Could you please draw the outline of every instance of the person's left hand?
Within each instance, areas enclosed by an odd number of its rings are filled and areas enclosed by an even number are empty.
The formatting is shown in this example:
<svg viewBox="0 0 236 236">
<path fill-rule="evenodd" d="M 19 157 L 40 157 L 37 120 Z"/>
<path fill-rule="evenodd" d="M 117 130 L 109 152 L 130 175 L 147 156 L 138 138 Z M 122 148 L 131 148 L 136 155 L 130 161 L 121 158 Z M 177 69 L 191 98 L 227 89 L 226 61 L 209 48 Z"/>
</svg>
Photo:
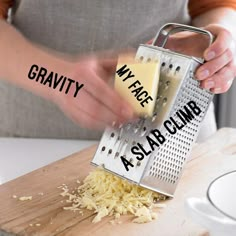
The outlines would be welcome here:
<svg viewBox="0 0 236 236">
<path fill-rule="evenodd" d="M 202 35 L 189 32 L 182 32 L 172 35 L 167 42 L 166 47 L 171 50 L 179 52 L 187 55 L 191 55 L 205 58 L 205 63 L 199 67 L 196 71 L 196 78 L 201 81 L 201 87 L 206 89 L 210 89 L 215 94 L 227 92 L 232 84 L 233 80 L 236 75 L 236 60 L 235 56 L 236 52 L 235 45 L 235 40 L 230 32 L 221 26 L 216 24 L 212 24 L 203 28 L 209 31 L 213 34 L 215 38 L 213 43 L 208 47 L 208 41 Z"/>
<path fill-rule="evenodd" d="M 204 28 L 211 32 L 215 37 L 214 41 L 204 52 L 204 59 L 207 61 L 197 69 L 196 74 L 197 79 L 201 80 L 201 87 L 209 89 L 215 94 L 227 92 L 232 84 L 233 80 L 236 75 L 235 41 L 232 36 L 230 32 L 224 28 L 218 25 L 210 25 Z"/>
</svg>

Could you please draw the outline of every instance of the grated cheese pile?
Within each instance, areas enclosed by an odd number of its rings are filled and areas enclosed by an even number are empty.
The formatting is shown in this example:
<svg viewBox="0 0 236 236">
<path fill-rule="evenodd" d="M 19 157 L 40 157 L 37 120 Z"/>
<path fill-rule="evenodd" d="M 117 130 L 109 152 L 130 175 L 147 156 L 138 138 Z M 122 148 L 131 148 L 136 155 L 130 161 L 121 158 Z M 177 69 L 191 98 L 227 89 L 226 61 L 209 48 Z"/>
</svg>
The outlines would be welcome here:
<svg viewBox="0 0 236 236">
<path fill-rule="evenodd" d="M 61 195 L 68 198 L 67 200 L 71 205 L 63 208 L 66 210 L 78 211 L 83 215 L 82 209 L 95 210 L 96 215 L 92 222 L 95 223 L 99 222 L 104 216 L 114 216 L 115 219 L 119 219 L 121 215 L 125 215 L 130 213 L 136 217 L 132 222 L 139 223 L 144 223 L 149 222 L 157 218 L 157 214 L 153 210 L 156 208 L 162 208 L 166 205 L 158 203 L 158 202 L 166 199 L 166 197 L 157 193 L 132 184 L 127 181 L 120 178 L 101 169 L 97 169 L 91 173 L 86 177 L 81 185 L 74 191 L 70 192 L 68 188 L 65 184 L 59 187 L 63 191 Z"/>
</svg>

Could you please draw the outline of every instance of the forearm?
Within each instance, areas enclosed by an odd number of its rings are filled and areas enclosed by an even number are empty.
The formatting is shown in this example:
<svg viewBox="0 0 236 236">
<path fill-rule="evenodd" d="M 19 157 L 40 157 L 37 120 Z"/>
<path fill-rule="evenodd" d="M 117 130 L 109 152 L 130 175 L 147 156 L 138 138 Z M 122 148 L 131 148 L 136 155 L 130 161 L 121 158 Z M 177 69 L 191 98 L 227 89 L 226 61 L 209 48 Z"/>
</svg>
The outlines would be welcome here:
<svg viewBox="0 0 236 236">
<path fill-rule="evenodd" d="M 69 71 L 70 67 L 70 63 L 63 59 L 58 57 L 53 54 L 41 49 L 23 37 L 18 31 L 8 24 L 2 20 L 0 20 L 0 78 L 8 81 L 18 86 L 26 89 L 32 92 L 45 98 L 50 99 L 53 92 L 52 89 L 39 83 L 36 83 L 28 78 L 28 74 L 31 67 L 34 64 L 45 68 L 49 71 L 53 71 L 59 75 L 63 75 L 67 76 L 67 72 Z"/>
<path fill-rule="evenodd" d="M 192 25 L 199 27 L 203 27 L 210 24 L 218 24 L 222 26 L 228 30 L 228 32 L 229 30 L 235 39 L 236 39 L 236 32 L 235 28 L 236 16 L 236 11 L 230 8 L 222 7 L 218 8 L 216 8 L 202 14 L 196 17 L 192 20 Z"/>
</svg>

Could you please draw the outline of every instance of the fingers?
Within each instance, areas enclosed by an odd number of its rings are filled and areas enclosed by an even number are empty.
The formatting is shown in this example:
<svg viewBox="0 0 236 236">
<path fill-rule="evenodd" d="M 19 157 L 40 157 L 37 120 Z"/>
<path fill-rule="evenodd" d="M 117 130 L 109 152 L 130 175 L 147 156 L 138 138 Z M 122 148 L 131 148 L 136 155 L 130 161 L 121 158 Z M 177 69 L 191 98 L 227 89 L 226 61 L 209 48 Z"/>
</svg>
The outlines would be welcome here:
<svg viewBox="0 0 236 236">
<path fill-rule="evenodd" d="M 212 92 L 217 94 L 227 92 L 230 87 L 232 83 L 235 76 L 234 69 L 235 71 L 235 65 L 234 67 L 233 63 L 229 63 L 228 65 L 224 67 L 217 73 L 205 80 L 201 81 L 201 85 L 202 87 L 210 89 Z"/>
<path fill-rule="evenodd" d="M 204 57 L 206 61 L 212 60 L 214 58 L 219 56 L 223 53 L 229 48 L 231 47 L 232 41 L 233 40 L 230 32 L 223 28 L 216 25 L 211 25 L 205 28 L 205 29 L 210 31 L 216 37 L 214 42 L 207 48 L 204 53 Z"/>
<path fill-rule="evenodd" d="M 90 115 L 85 112 L 80 112 L 82 111 L 76 108 L 76 107 L 71 105 L 63 108 L 62 109 L 65 113 L 74 123 L 79 124 L 83 127 L 86 128 L 100 130 L 105 128 L 106 124 L 95 118 L 90 116 Z"/>
<path fill-rule="evenodd" d="M 119 124 L 125 121 L 116 115 L 110 110 L 90 94 L 85 90 L 82 90 L 78 98 L 78 101 L 77 99 L 73 101 L 71 105 L 74 106 L 82 112 L 84 112 L 88 114 L 93 118 L 101 122 L 106 124 L 111 125 L 114 121 Z M 80 102 L 83 101 L 85 102 Z"/>
<path fill-rule="evenodd" d="M 134 114 L 133 110 L 129 104 L 112 88 L 103 80 L 99 77 L 94 72 L 90 72 L 89 75 L 93 77 L 91 78 L 87 78 L 83 81 L 81 81 L 85 84 L 84 89 L 92 96 L 117 116 L 119 120 L 129 120 L 133 118 L 134 118 Z"/>
<path fill-rule="evenodd" d="M 97 88 L 96 86 L 97 89 L 93 91 L 89 91 L 93 96 L 103 104 L 110 110 L 119 117 L 119 119 L 125 120 L 129 120 L 135 117 L 134 116 L 133 110 L 129 104 L 112 88 L 105 83 L 105 82 L 101 80 L 97 80 L 96 82 Z"/>
<path fill-rule="evenodd" d="M 78 64 L 75 65 L 76 68 L 72 75 L 76 80 L 77 78 L 80 83 L 85 84 L 83 88 L 75 99 L 72 94 L 68 93 L 69 97 L 70 98 L 66 98 L 68 104 L 61 104 L 61 107 L 64 112 L 69 114 L 70 117 L 76 122 L 85 127 L 92 128 L 100 128 L 106 125 L 112 125 L 114 122 L 118 125 L 126 122 L 134 118 L 134 113 L 131 107 L 113 88 L 108 85 L 108 77 L 110 78 L 112 72 L 114 75 L 116 69 L 117 59 L 104 57 L 97 59 L 95 57 L 91 57 L 85 60 L 81 60 Z M 86 116 L 88 118 L 86 121 Z"/>
<path fill-rule="evenodd" d="M 215 73 L 221 69 L 226 65 L 233 59 L 233 55 L 231 50 L 227 49 L 224 53 L 214 59 L 207 62 L 203 65 L 197 70 L 196 75 L 199 80 L 203 80 L 214 75 Z"/>
<path fill-rule="evenodd" d="M 76 123 L 78 123 L 84 127 L 92 129 L 101 129 L 108 125 L 114 125 L 114 121 L 118 125 L 136 118 L 132 108 L 113 88 L 109 86 L 108 82 L 112 75 L 114 76 L 116 69 L 117 61 L 117 57 L 106 54 L 99 54 L 102 56 L 95 55 L 80 57 L 77 62 L 74 63 L 74 69 L 70 73 L 70 77 L 84 85 L 75 99 L 71 89 L 65 96 L 61 97 L 55 101 L 68 117 L 69 117 Z"/>
<path fill-rule="evenodd" d="M 120 97 L 114 90 L 114 89 L 107 85 L 107 83 L 99 77 L 97 75 L 94 71 L 88 70 L 84 73 L 85 71 L 80 70 L 80 75 L 84 75 L 80 81 L 80 82 L 86 84 L 75 99 L 73 96 L 72 90 L 68 92 L 69 100 L 66 105 L 62 106 L 66 108 L 66 112 L 70 112 L 71 116 L 73 120 L 83 124 L 83 126 L 89 124 L 83 119 L 84 115 L 81 118 L 76 116 L 78 116 L 81 114 L 86 114 L 90 117 L 88 122 L 92 122 L 92 119 L 97 121 L 91 125 L 96 128 L 97 126 L 102 128 L 101 124 L 103 124 L 112 125 L 114 121 L 117 125 L 118 124 L 124 123 L 132 118 L 133 118 L 133 113 L 132 108 L 128 105 Z M 71 108 L 73 107 L 73 113 Z M 90 69 L 93 67 L 89 67 Z M 100 124 L 96 124 L 99 122 Z"/>
<path fill-rule="evenodd" d="M 116 70 L 117 60 L 118 60 L 117 57 L 115 58 L 111 58 L 107 59 L 105 58 L 100 61 L 99 62 L 98 66 L 102 66 L 100 67 L 102 68 L 104 73 L 106 73 L 107 76 L 112 75 L 114 75 Z"/>
<path fill-rule="evenodd" d="M 197 79 L 201 81 L 201 86 L 206 89 L 210 89 L 214 93 L 223 93 L 227 91 L 230 87 L 236 74 L 235 59 L 234 60 L 235 54 L 235 43 L 231 34 L 229 31 L 218 25 L 210 25 L 204 29 L 208 30 L 215 35 L 215 41 L 205 50 L 204 55 L 206 62 L 201 66 L 197 69 L 196 74 Z"/>
<path fill-rule="evenodd" d="M 77 104 L 85 103 L 86 100 L 79 100 L 79 97 L 75 98 L 72 96 L 67 96 L 58 103 L 58 105 L 60 108 L 68 118 L 70 118 L 74 123 L 79 124 L 83 127 L 85 128 L 94 129 L 103 129 L 106 125 L 106 124 L 95 116 L 92 116 L 89 111 L 85 110 L 86 109 L 82 110 L 81 109 Z M 79 95 L 80 99 L 87 99 L 82 96 L 81 98 L 81 92 Z M 68 95 L 72 95 L 70 94 L 68 93 Z"/>
</svg>

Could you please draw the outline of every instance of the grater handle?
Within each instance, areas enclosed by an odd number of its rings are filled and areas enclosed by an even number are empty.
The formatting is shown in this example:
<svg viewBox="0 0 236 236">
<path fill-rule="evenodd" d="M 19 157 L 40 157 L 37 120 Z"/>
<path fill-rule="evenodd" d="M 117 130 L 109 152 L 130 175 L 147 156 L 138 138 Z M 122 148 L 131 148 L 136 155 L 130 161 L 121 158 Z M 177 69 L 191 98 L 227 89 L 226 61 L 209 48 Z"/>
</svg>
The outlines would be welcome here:
<svg viewBox="0 0 236 236">
<path fill-rule="evenodd" d="M 209 46 L 211 45 L 214 39 L 214 37 L 211 32 L 208 31 L 203 29 L 187 25 L 180 24 L 176 23 L 168 23 L 161 27 L 161 28 L 156 35 L 152 43 L 153 46 L 164 47 L 170 35 L 178 32 L 187 31 L 203 34 L 208 36 L 209 40 Z"/>
</svg>

